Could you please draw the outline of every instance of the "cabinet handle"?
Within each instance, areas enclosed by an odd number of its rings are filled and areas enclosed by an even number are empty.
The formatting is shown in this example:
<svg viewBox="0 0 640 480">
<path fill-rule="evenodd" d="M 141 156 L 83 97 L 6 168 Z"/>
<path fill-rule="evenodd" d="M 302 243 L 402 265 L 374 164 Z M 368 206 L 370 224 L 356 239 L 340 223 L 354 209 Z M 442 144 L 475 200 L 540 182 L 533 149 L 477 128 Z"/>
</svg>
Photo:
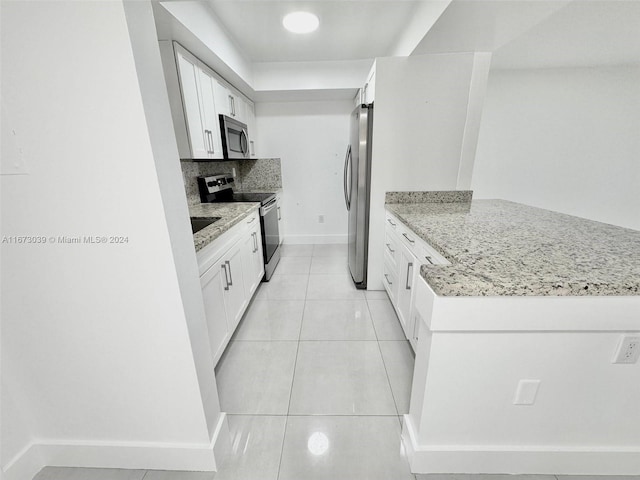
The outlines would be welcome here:
<svg viewBox="0 0 640 480">
<path fill-rule="evenodd" d="M 226 265 L 224 264 L 220 266 L 224 271 L 224 277 L 225 283 L 224 290 L 227 291 L 229 290 L 229 285 L 227 277 L 227 272 Z"/>
<path fill-rule="evenodd" d="M 416 243 L 415 242 L 415 241 L 411 239 L 411 238 L 406 235 L 406 233 L 403 233 L 403 236 L 412 244 Z"/>
<path fill-rule="evenodd" d="M 391 253 L 395 253 L 395 250 L 391 248 L 390 244 L 388 242 L 386 245 L 388 249 Z"/>
<path fill-rule="evenodd" d="M 229 95 L 229 102 L 230 114 L 231 116 L 235 116 L 235 112 L 234 97 L 231 95 Z"/>
<path fill-rule="evenodd" d="M 258 250 L 257 236 L 256 232 L 253 232 L 252 234 L 254 241 L 254 248 L 253 253 L 256 253 Z"/>
<path fill-rule="evenodd" d="M 411 285 L 409 285 L 409 278 L 410 268 L 412 271 L 413 267 L 413 262 L 409 262 L 407 267 L 406 286 L 406 290 L 410 290 L 411 289 Z"/>
<path fill-rule="evenodd" d="M 254 217 L 246 223 L 250 224 L 253 223 L 255 221 L 256 217 L 254 215 Z"/>
<path fill-rule="evenodd" d="M 387 220 L 392 226 L 394 228 L 396 227 L 396 223 L 394 223 L 391 219 L 387 218 Z"/>
<path fill-rule="evenodd" d="M 389 280 L 388 274 L 384 274 L 384 276 L 388 284 L 390 285 L 394 284 Z"/>
<path fill-rule="evenodd" d="M 430 256 L 425 256 L 425 259 L 432 265 L 434 265 L 434 262 L 432 261 Z"/>
<path fill-rule="evenodd" d="M 233 286 L 232 273 L 231 267 L 229 261 L 225 261 L 225 263 L 228 267 L 229 273 L 229 286 Z"/>
<path fill-rule="evenodd" d="M 208 133 L 210 141 L 211 150 L 210 153 L 213 154 L 215 153 L 213 137 L 212 135 L 212 131 L 210 130 L 209 129 Z"/>
<path fill-rule="evenodd" d="M 278 216 L 278 217 L 279 222 L 282 218 L 281 213 L 281 208 L 279 205 L 277 208 Z"/>
</svg>

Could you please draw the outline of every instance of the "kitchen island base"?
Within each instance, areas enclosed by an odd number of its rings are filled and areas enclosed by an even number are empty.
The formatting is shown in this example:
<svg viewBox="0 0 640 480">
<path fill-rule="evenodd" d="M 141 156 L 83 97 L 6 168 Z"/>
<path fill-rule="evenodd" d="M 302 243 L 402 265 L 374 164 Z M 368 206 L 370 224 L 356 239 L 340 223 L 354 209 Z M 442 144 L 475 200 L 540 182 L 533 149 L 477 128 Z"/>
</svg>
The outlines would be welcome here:
<svg viewBox="0 0 640 480">
<path fill-rule="evenodd" d="M 613 360 L 621 338 L 626 335 L 639 335 L 640 297 L 591 296 L 587 297 L 451 297 L 436 295 L 423 278 L 416 282 L 415 300 L 419 329 L 410 410 L 403 423 L 403 441 L 413 473 L 469 473 L 640 475 L 640 364 L 614 364 Z M 530 405 L 514 405 L 518 384 L 523 380 L 539 380 L 539 389 Z"/>
</svg>

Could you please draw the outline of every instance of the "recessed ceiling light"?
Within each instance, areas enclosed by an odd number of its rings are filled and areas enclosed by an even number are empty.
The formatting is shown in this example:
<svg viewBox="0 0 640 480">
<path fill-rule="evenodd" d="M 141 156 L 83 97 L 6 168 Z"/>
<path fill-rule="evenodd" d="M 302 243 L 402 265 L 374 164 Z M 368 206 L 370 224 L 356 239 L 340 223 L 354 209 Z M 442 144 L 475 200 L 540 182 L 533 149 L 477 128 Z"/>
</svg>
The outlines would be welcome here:
<svg viewBox="0 0 640 480">
<path fill-rule="evenodd" d="M 294 33 L 309 33 L 316 30 L 319 25 L 319 20 L 317 16 L 311 13 L 299 11 L 287 14 L 282 21 L 284 27 L 288 30 Z"/>
</svg>

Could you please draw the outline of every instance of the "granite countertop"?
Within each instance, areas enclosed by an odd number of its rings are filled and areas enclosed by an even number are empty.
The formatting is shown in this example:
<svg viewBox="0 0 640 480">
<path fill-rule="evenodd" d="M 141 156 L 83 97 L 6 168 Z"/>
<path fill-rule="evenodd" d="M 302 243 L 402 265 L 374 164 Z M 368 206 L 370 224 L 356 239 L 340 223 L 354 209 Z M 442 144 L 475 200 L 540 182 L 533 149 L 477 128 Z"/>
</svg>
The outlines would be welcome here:
<svg viewBox="0 0 640 480">
<path fill-rule="evenodd" d="M 260 203 L 256 202 L 233 202 L 231 203 L 203 203 L 189 206 L 189 212 L 191 217 L 221 217 L 219 220 L 201 230 L 193 235 L 196 253 L 208 244 L 230 229 L 259 208 Z"/>
<path fill-rule="evenodd" d="M 474 200 L 469 203 L 445 203 L 387 204 L 386 208 L 453 263 L 448 266 L 421 265 L 420 274 L 439 296 L 629 296 L 640 295 L 640 232 L 502 200 Z"/>
</svg>

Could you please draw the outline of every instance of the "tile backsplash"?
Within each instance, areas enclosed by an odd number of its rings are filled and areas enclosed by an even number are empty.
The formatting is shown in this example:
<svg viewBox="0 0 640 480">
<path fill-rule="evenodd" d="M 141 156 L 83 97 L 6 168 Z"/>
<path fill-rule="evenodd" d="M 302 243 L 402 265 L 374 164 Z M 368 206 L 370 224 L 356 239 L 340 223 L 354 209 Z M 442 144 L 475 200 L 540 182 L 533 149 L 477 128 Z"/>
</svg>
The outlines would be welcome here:
<svg viewBox="0 0 640 480">
<path fill-rule="evenodd" d="M 218 162 L 205 162 L 181 161 L 181 166 L 188 204 L 192 205 L 201 203 L 197 183 L 197 176 L 220 174 L 232 174 L 234 168 L 236 173 L 236 181 L 235 190 L 258 190 L 282 187 L 281 162 L 279 158 L 266 158 L 262 159 Z"/>
</svg>

